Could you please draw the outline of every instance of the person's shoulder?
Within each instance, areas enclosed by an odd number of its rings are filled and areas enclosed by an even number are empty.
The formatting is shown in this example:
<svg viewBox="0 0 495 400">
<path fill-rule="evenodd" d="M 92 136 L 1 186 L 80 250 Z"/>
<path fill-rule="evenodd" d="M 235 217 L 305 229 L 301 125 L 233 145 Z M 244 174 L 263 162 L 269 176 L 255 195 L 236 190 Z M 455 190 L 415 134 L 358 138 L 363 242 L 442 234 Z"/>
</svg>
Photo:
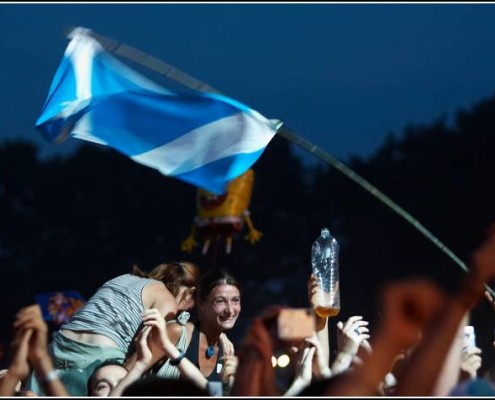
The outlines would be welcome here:
<svg viewBox="0 0 495 400">
<path fill-rule="evenodd" d="M 135 278 L 139 278 L 137 279 L 141 278 L 137 276 L 130 273 L 126 273 L 114 277 L 107 280 L 105 283 L 106 284 L 118 281 L 126 281 L 131 280 Z"/>
<path fill-rule="evenodd" d="M 154 294 L 154 296 L 164 298 L 168 300 L 171 298 L 175 299 L 171 292 L 168 290 L 163 282 L 152 280 L 154 281 L 149 281 L 143 289 L 143 290 Z"/>
<path fill-rule="evenodd" d="M 153 284 L 145 287 L 142 293 L 143 300 L 143 304 L 148 308 L 155 308 L 159 310 L 167 321 L 175 318 L 178 309 L 176 300 L 172 293 L 162 284 L 162 286 Z"/>
<path fill-rule="evenodd" d="M 176 320 L 167 321 L 166 327 L 169 334 L 181 334 L 183 326 L 179 324 Z"/>
<path fill-rule="evenodd" d="M 167 323 L 167 332 L 169 336 L 171 341 L 174 342 L 178 341 L 179 339 L 183 334 L 184 325 L 179 324 L 177 321 L 173 320 L 168 322 Z"/>
<path fill-rule="evenodd" d="M 175 304 L 175 299 L 172 294 L 161 281 L 150 281 L 143 289 L 143 295 L 149 299 L 153 303 L 159 303 L 164 301 L 167 302 L 173 301 Z"/>
</svg>

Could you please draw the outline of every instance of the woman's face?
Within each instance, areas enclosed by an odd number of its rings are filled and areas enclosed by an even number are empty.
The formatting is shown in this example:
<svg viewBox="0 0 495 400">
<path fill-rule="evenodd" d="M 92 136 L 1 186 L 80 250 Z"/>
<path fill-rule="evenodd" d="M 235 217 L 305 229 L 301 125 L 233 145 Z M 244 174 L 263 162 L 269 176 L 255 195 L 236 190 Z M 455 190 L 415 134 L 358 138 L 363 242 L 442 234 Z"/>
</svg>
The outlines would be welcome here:
<svg viewBox="0 0 495 400">
<path fill-rule="evenodd" d="M 205 302 L 201 307 L 203 318 L 202 323 L 217 325 L 222 331 L 231 329 L 233 328 L 241 310 L 240 290 L 235 286 L 227 284 L 222 284 L 215 287 L 209 294 Z"/>
</svg>

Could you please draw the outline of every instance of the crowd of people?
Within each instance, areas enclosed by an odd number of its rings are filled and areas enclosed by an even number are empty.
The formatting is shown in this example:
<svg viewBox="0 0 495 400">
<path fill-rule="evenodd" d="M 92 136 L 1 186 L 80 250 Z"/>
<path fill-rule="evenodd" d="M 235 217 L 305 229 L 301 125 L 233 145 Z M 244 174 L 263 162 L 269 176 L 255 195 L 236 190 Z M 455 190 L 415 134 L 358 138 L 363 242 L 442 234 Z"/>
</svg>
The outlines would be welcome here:
<svg viewBox="0 0 495 400">
<path fill-rule="evenodd" d="M 277 305 L 268 307 L 252 320 L 241 345 L 237 350 L 227 336 L 240 316 L 242 301 L 250 301 L 242 292 L 242 287 L 230 271 L 215 268 L 202 271 L 191 262 L 171 262 L 159 265 L 147 273 L 136 267 L 131 272 L 105 282 L 97 291 L 51 339 L 39 305 L 33 304 L 18 311 L 13 324 L 14 336 L 9 367 L 0 374 L 0 396 L 350 396 L 495 396 L 495 385 L 491 378 L 477 376 L 482 360 L 480 348 L 466 345 L 464 327 L 469 324 L 470 311 L 485 297 L 494 302 L 485 287 L 495 278 L 495 232 L 490 231 L 485 240 L 473 253 L 469 269 L 455 295 L 448 294 L 429 279 L 413 279 L 389 283 L 382 292 L 381 319 L 379 326 L 371 332 L 368 322 L 361 316 L 353 316 L 336 324 L 336 332 L 329 331 L 328 318 L 312 313 L 311 332 L 302 337 L 283 338 L 276 329 L 277 319 L 286 307 Z M 282 388 L 277 382 L 272 356 L 284 348 L 290 356 L 291 380 Z M 308 310 L 317 308 L 312 299 L 319 284 L 312 274 L 308 279 Z M 337 337 L 337 352 L 331 355 L 329 339 L 333 332 Z"/>
</svg>

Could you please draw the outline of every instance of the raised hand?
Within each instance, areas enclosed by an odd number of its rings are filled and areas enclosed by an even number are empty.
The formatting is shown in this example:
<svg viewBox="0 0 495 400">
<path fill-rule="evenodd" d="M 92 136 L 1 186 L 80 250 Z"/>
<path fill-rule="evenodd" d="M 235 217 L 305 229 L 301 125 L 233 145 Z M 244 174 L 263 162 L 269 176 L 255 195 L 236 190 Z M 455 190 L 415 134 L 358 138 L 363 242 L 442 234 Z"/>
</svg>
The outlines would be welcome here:
<svg viewBox="0 0 495 400">
<path fill-rule="evenodd" d="M 165 320 L 162 315 L 158 310 L 153 308 L 153 309 L 144 310 L 141 316 L 143 323 L 144 327 L 148 327 L 155 332 L 153 336 L 157 335 L 159 343 L 164 351 L 169 348 L 173 345 L 170 340 L 167 332 Z"/>
<path fill-rule="evenodd" d="M 134 341 L 136 349 L 136 359 L 126 376 L 112 389 L 109 396 L 112 397 L 120 397 L 127 386 L 141 378 L 144 372 L 151 367 L 156 360 L 152 350 L 153 346 L 149 346 L 154 342 L 150 340 L 152 330 L 157 331 L 156 335 L 161 346 L 163 338 L 162 330 L 163 332 L 165 329 L 165 319 L 157 309 L 151 309 L 147 310 L 144 310 L 141 316 L 143 322 L 143 326 Z"/>
<path fill-rule="evenodd" d="M 29 338 L 28 355 L 28 359 L 31 364 L 35 364 L 46 358 L 48 355 L 47 349 L 48 335 L 48 327 L 43 319 L 41 310 L 39 305 L 32 305 L 22 308 L 16 315 L 14 322 L 14 330 L 17 332 L 23 332 L 29 330 L 33 331 Z"/>
<path fill-rule="evenodd" d="M 306 384 L 310 384 L 312 376 L 312 371 L 313 359 L 316 349 L 316 348 L 312 346 L 310 347 L 306 347 L 300 351 L 300 358 L 297 365 L 296 370 L 296 379 L 298 378 L 302 380 Z"/>
<path fill-rule="evenodd" d="M 319 294 L 320 290 L 317 279 L 314 274 L 311 274 L 307 282 L 308 300 L 310 306 L 315 312 L 317 305 L 317 301 Z M 316 333 L 321 334 L 320 339 L 322 342 L 324 336 L 328 336 L 328 328 L 327 324 L 328 318 L 322 317 L 315 313 L 316 321 Z M 326 348 L 327 358 L 328 360 L 328 356 L 329 350 Z"/>
<path fill-rule="evenodd" d="M 291 385 L 288 390 L 284 394 L 284 396 L 294 396 L 301 392 L 305 388 L 311 383 L 312 375 L 312 370 L 313 360 L 316 349 L 313 345 L 308 347 L 305 347 L 299 351 L 299 358 L 296 366 L 295 377 Z"/>
<path fill-rule="evenodd" d="M 383 329 L 399 349 L 407 349 L 418 342 L 421 335 L 421 331 L 432 319 L 438 312 L 444 303 L 445 299 L 445 295 L 437 285 L 430 281 L 421 279 L 396 283 L 385 288 L 383 297 L 384 313 Z"/>
<path fill-rule="evenodd" d="M 153 356 L 151 351 L 148 345 L 148 337 L 152 329 L 152 326 L 144 326 L 137 336 L 135 340 L 135 344 L 137 356 L 135 366 L 139 364 L 142 368 L 143 373 L 150 365 L 152 361 Z"/>
<path fill-rule="evenodd" d="M 9 367 L 8 372 L 13 374 L 18 380 L 23 381 L 27 378 L 30 372 L 30 367 L 28 362 L 28 358 L 29 342 L 31 338 L 33 331 L 30 329 L 18 332 L 12 343 L 12 351 L 13 355 L 11 363 Z"/>
<path fill-rule="evenodd" d="M 478 369 L 481 367 L 482 361 L 481 354 L 482 352 L 480 348 L 476 347 L 464 347 L 461 356 L 461 370 L 465 372 L 469 377 L 471 379 L 475 379 L 477 374 Z"/>
<path fill-rule="evenodd" d="M 469 273 L 464 281 L 458 297 L 465 305 L 469 309 L 475 306 L 484 294 L 493 303 L 491 296 L 487 296 L 485 289 L 485 284 L 495 277 L 495 230 L 491 229 L 486 239 L 473 253 L 471 261 L 471 267 Z"/>
<path fill-rule="evenodd" d="M 224 355 L 231 356 L 233 356 L 235 352 L 235 349 L 233 344 L 223 332 L 222 332 L 219 338 L 223 351 Z"/>
<path fill-rule="evenodd" d="M 271 359 L 275 345 L 271 336 L 269 326 L 275 322 L 278 314 L 283 307 L 277 306 L 273 306 L 264 310 L 260 317 L 254 319 L 244 339 L 239 355 L 239 365 L 237 371 L 236 378 L 230 396 L 272 396 L 276 395 L 276 384 L 274 371 L 271 363 Z"/>
<path fill-rule="evenodd" d="M 17 332 L 11 345 L 12 353 L 13 354 L 11 362 L 7 370 L 3 370 L 0 376 L 0 396 L 13 396 L 16 390 L 19 390 L 22 381 L 26 379 L 30 372 L 30 367 L 28 361 L 28 351 L 29 341 L 32 334 L 32 330 L 23 331 Z"/>
<path fill-rule="evenodd" d="M 357 354 L 360 345 L 365 341 L 370 338 L 368 326 L 368 321 L 363 320 L 363 316 L 352 316 L 344 324 L 341 320 L 337 324 L 337 346 L 339 351 L 347 353 L 353 356 Z"/>
<path fill-rule="evenodd" d="M 43 319 L 40 306 L 36 304 L 22 308 L 17 314 L 14 321 L 14 335 L 21 338 L 21 357 L 25 359 L 27 349 L 27 359 L 36 374 L 41 380 L 43 386 L 43 390 L 47 396 L 68 396 L 68 393 L 61 381 L 57 377 L 46 380 L 46 377 L 53 372 L 53 364 L 47 350 L 48 334 L 48 329 L 47 325 Z"/>
<path fill-rule="evenodd" d="M 307 284 L 308 296 L 308 300 L 311 307 L 315 310 L 317 305 L 316 302 L 317 295 L 319 290 L 318 282 L 314 274 L 311 274 L 308 280 Z"/>
<path fill-rule="evenodd" d="M 239 362 L 238 358 L 234 355 L 226 355 L 225 353 L 222 359 L 223 362 L 223 366 L 220 374 L 224 383 L 230 388 L 231 388 L 234 382 L 235 376 Z"/>
</svg>

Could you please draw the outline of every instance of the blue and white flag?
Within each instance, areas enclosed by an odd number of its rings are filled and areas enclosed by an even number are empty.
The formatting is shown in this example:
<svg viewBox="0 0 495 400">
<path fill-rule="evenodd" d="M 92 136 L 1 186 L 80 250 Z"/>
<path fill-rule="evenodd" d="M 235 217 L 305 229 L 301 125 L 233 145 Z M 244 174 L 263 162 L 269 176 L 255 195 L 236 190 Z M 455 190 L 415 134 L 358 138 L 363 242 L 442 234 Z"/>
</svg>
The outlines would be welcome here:
<svg viewBox="0 0 495 400">
<path fill-rule="evenodd" d="M 76 29 L 73 34 L 52 82 L 48 96 L 36 126 L 47 140 L 59 141 L 69 136 L 106 145 L 130 157 L 135 161 L 158 170 L 164 175 L 177 178 L 217 194 L 224 193 L 228 182 L 242 174 L 254 164 L 275 134 L 278 126 L 254 110 L 239 102 L 222 95 L 200 92 L 186 93 L 174 93 L 141 75 L 112 56 L 85 29 Z"/>
</svg>

